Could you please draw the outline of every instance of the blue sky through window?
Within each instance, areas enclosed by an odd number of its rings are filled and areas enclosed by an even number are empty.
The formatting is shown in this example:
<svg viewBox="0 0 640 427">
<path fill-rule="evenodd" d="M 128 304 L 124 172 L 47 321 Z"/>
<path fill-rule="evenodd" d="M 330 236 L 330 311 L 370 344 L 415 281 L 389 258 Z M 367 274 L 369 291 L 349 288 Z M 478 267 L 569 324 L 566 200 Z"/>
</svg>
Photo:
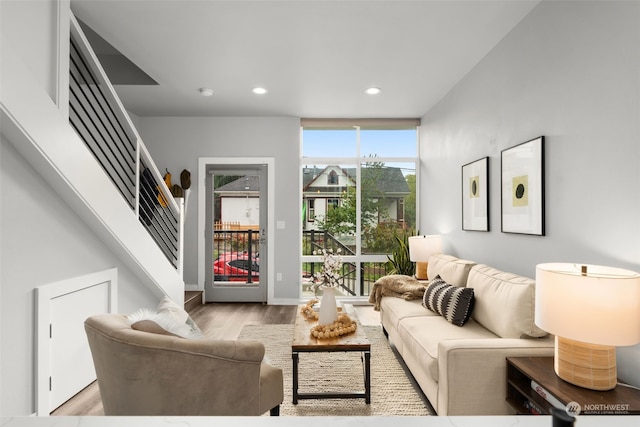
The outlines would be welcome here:
<svg viewBox="0 0 640 427">
<path fill-rule="evenodd" d="M 366 157 L 373 155 L 380 157 L 416 157 L 417 129 L 404 129 L 402 130 L 361 130 L 360 134 L 361 144 L 361 156 Z M 303 130 L 303 157 L 356 157 L 356 149 L 357 133 L 356 129 L 340 130 L 328 130 L 307 129 Z"/>
</svg>

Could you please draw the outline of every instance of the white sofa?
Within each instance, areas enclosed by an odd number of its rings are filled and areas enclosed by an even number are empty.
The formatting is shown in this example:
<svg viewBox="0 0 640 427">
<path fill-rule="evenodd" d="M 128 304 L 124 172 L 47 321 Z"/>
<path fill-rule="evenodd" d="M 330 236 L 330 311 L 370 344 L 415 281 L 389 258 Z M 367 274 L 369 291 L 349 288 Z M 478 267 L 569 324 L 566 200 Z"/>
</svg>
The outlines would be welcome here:
<svg viewBox="0 0 640 427">
<path fill-rule="evenodd" d="M 448 284 L 473 288 L 475 302 L 469 320 L 462 326 L 456 326 L 438 314 L 424 307 L 421 299 L 408 300 L 394 296 L 383 296 L 379 300 L 382 326 L 438 415 L 502 415 L 515 413 L 506 401 L 506 357 L 538 356 L 553 356 L 554 338 L 534 325 L 534 280 L 443 254 L 431 256 L 428 267 L 428 277 L 432 279 L 439 275 Z"/>
</svg>

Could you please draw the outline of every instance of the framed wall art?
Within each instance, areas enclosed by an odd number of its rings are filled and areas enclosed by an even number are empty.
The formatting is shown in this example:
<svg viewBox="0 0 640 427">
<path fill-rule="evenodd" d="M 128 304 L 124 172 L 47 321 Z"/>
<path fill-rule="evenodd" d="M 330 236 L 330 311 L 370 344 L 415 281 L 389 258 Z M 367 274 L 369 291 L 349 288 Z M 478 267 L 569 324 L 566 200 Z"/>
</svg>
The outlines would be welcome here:
<svg viewBox="0 0 640 427">
<path fill-rule="evenodd" d="M 489 231 L 489 188 L 488 181 L 489 157 L 485 157 L 462 166 L 462 229 L 473 231 Z"/>
<path fill-rule="evenodd" d="M 501 194 L 502 232 L 544 236 L 545 232 L 544 223 L 544 136 L 534 139 L 501 151 Z"/>
</svg>

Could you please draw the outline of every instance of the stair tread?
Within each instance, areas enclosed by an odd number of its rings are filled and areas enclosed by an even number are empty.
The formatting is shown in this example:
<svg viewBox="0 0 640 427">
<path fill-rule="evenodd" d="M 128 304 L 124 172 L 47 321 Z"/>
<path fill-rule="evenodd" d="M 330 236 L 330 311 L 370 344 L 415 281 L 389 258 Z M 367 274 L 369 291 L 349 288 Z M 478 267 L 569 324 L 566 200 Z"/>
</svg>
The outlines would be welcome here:
<svg viewBox="0 0 640 427">
<path fill-rule="evenodd" d="M 187 312 L 189 312 L 200 305 L 201 305 L 202 301 L 202 291 L 185 291 L 184 303 L 184 307 Z"/>
</svg>

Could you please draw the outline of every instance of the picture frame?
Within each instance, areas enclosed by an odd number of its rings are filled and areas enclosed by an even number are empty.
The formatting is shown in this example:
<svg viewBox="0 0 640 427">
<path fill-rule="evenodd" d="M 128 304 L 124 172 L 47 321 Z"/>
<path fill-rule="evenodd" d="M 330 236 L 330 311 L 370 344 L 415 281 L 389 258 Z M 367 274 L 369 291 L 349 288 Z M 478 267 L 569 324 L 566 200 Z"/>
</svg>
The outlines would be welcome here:
<svg viewBox="0 0 640 427">
<path fill-rule="evenodd" d="M 545 236 L 544 159 L 544 135 L 501 151 L 501 231 L 505 233 L 512 233 Z"/>
<path fill-rule="evenodd" d="M 484 157 L 462 166 L 462 230 L 471 231 L 483 231 L 487 232 L 490 230 L 489 213 L 489 157 Z"/>
</svg>

